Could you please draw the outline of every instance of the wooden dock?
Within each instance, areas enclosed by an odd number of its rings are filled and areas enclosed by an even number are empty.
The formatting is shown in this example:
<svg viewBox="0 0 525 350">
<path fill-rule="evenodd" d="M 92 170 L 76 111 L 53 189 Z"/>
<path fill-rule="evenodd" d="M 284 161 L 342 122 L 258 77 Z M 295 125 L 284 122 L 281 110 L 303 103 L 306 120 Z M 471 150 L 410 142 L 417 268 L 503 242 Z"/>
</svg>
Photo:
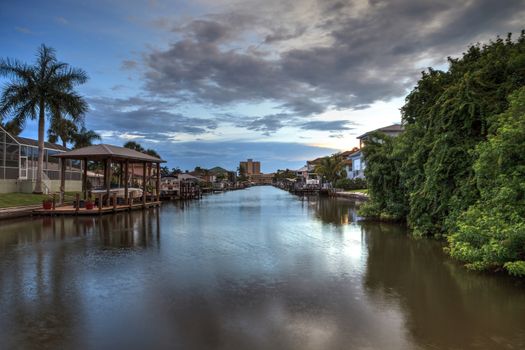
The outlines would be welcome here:
<svg viewBox="0 0 525 350">
<path fill-rule="evenodd" d="M 150 201 L 145 203 L 140 202 L 129 204 L 120 205 L 116 204 L 111 206 L 107 206 L 95 207 L 93 209 L 79 208 L 73 205 L 69 205 L 57 207 L 54 209 L 42 209 L 42 208 L 33 210 L 33 215 L 99 215 L 118 212 L 140 209 L 160 206 L 162 201 Z"/>
</svg>

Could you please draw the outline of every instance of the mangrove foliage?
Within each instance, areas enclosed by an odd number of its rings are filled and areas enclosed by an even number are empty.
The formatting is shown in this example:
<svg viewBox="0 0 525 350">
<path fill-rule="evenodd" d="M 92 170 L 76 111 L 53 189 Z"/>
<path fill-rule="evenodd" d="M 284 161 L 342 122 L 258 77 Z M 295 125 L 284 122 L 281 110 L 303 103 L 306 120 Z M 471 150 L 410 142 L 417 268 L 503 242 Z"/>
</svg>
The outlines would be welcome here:
<svg viewBox="0 0 525 350">
<path fill-rule="evenodd" d="M 485 45 L 473 45 L 458 59 L 449 58 L 449 71 L 431 70 L 425 71 L 413 91 L 407 96 L 401 117 L 406 131 L 395 139 L 378 133 L 370 138 L 363 150 L 367 167 L 365 172 L 371 201 L 361 209 L 364 216 L 383 219 L 406 220 L 415 236 L 448 237 L 450 255 L 464 262 L 468 268 L 482 270 L 503 268 L 515 275 L 525 275 L 525 170 L 525 116 L 523 107 L 525 103 L 525 35 L 523 31 L 517 40 L 499 38 Z"/>
</svg>

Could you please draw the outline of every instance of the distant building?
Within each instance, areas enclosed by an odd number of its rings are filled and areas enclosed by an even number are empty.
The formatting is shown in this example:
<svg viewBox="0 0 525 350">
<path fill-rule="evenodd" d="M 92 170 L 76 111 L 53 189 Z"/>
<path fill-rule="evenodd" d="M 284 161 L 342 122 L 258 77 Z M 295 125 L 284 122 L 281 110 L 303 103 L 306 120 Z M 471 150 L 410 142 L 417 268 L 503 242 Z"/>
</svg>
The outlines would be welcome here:
<svg viewBox="0 0 525 350">
<path fill-rule="evenodd" d="M 249 181 L 254 184 L 264 185 L 267 184 L 272 184 L 273 182 L 274 173 L 267 174 L 263 174 L 259 173 L 261 174 L 255 174 L 249 175 Z"/>
<path fill-rule="evenodd" d="M 248 161 L 241 161 L 239 166 L 241 170 L 245 172 L 243 173 L 247 176 L 253 175 L 257 175 L 261 174 L 260 167 L 260 162 L 258 161 L 254 161 L 251 159 L 246 160 Z"/>
</svg>

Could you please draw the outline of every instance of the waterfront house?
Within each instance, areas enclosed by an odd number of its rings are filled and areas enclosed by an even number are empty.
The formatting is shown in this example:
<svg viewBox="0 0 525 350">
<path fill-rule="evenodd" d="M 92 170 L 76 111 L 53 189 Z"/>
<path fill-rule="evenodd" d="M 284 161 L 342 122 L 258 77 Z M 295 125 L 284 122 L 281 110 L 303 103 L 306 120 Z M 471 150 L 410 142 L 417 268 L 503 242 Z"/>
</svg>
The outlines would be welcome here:
<svg viewBox="0 0 525 350">
<path fill-rule="evenodd" d="M 38 141 L 36 140 L 12 135 L 0 126 L 0 193 L 12 193 L 17 192 L 32 193 L 35 187 L 37 172 L 38 152 Z M 43 189 L 46 193 L 57 192 L 60 188 L 60 178 L 61 160 L 51 156 L 61 153 L 69 151 L 67 148 L 53 143 L 45 142 L 44 147 Z M 64 160 L 66 163 L 66 181 L 65 183 L 67 191 L 80 191 L 82 187 L 82 166 L 80 161 L 76 160 Z"/>
<path fill-rule="evenodd" d="M 364 145 L 366 141 L 370 139 L 372 133 L 379 132 L 386 134 L 388 136 L 392 137 L 396 137 L 400 135 L 404 130 L 404 129 L 403 125 L 399 124 L 393 124 L 388 126 L 373 130 L 359 136 L 356 138 L 358 139 L 360 144 L 359 148 L 361 149 Z"/>
<path fill-rule="evenodd" d="M 182 197 L 182 192 L 184 192 L 184 189 L 191 188 L 197 188 L 200 183 L 204 181 L 200 178 L 194 176 L 187 173 L 182 173 L 169 176 L 161 177 L 160 184 L 160 191 L 163 196 L 169 196 Z"/>
<path fill-rule="evenodd" d="M 357 137 L 360 143 L 360 148 L 345 157 L 349 160 L 351 167 L 347 171 L 347 178 L 351 179 L 358 178 L 365 178 L 364 172 L 366 168 L 366 163 L 363 156 L 362 149 L 364 147 L 367 140 L 370 140 L 372 133 L 376 132 L 380 132 L 385 134 L 391 137 L 397 137 L 405 130 L 401 124 L 393 124 L 388 126 L 370 131 Z"/>
</svg>

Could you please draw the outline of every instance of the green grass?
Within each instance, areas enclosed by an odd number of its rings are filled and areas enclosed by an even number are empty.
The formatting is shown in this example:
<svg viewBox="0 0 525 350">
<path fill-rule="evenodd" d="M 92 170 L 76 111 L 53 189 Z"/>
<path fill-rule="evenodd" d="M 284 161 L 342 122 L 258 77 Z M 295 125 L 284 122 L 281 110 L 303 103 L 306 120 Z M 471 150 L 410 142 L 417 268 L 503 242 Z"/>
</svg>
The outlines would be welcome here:
<svg viewBox="0 0 525 350">
<path fill-rule="evenodd" d="M 44 199 L 49 196 L 37 194 L 19 193 L 6 193 L 4 194 L 0 194 L 0 208 L 12 207 L 32 205 L 41 204 Z"/>
<path fill-rule="evenodd" d="M 0 196 L 0 208 L 15 207 L 33 205 L 42 204 L 42 201 L 47 198 L 51 199 L 51 196 L 42 194 L 18 193 L 2 193 Z M 74 196 L 75 192 L 66 192 L 66 200 L 73 196 Z"/>
</svg>

